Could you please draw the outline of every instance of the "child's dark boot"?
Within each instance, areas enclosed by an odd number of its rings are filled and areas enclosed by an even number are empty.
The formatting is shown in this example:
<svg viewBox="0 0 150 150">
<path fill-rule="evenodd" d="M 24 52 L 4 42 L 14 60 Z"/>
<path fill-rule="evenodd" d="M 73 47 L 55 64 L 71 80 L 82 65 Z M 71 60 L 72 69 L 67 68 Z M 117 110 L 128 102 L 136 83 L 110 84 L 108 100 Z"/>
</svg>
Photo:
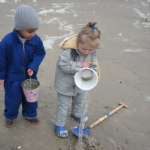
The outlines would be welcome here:
<svg viewBox="0 0 150 150">
<path fill-rule="evenodd" d="M 40 120 L 36 117 L 34 118 L 26 118 L 31 124 L 38 125 L 40 122 Z"/>
<path fill-rule="evenodd" d="M 13 125 L 13 120 L 10 120 L 6 118 L 5 119 L 4 125 L 8 128 L 11 128 Z"/>
</svg>

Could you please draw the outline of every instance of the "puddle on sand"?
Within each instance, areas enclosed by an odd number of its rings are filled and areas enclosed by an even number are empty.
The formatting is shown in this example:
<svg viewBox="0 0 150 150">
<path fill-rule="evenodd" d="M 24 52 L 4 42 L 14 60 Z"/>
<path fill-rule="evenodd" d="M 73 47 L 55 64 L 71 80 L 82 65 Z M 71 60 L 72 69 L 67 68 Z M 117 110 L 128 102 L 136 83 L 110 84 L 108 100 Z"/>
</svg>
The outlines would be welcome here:
<svg viewBox="0 0 150 150">
<path fill-rule="evenodd" d="M 85 136 L 82 140 L 82 148 L 79 144 L 79 139 L 77 143 L 72 146 L 70 146 L 64 149 L 59 149 L 62 150 L 104 150 L 99 143 L 99 141 L 98 143 L 95 137 L 95 133 L 91 133 L 91 135 L 89 136 Z"/>
</svg>

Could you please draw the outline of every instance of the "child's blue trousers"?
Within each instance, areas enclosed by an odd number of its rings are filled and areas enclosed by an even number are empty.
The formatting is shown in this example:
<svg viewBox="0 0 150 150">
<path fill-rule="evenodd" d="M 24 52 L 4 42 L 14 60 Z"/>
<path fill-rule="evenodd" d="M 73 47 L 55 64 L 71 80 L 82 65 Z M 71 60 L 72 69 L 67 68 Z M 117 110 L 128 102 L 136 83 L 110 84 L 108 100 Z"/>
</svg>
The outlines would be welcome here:
<svg viewBox="0 0 150 150">
<path fill-rule="evenodd" d="M 21 85 L 22 81 L 15 81 L 11 82 L 5 81 L 4 85 L 5 91 L 5 101 L 4 99 L 5 106 L 4 115 L 7 119 L 12 120 L 16 119 L 18 115 L 19 111 L 19 108 L 22 103 L 22 114 L 24 117 L 31 118 L 35 118 L 37 115 L 37 104 L 38 106 L 37 102 L 30 103 L 26 101 Z"/>
</svg>

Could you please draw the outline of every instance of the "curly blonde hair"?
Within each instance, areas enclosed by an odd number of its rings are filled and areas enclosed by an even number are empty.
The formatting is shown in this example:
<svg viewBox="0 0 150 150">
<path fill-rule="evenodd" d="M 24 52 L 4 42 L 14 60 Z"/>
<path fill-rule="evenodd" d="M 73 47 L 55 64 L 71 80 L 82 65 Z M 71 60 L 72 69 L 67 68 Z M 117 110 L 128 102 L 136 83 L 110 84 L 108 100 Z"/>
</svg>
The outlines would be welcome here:
<svg viewBox="0 0 150 150">
<path fill-rule="evenodd" d="M 99 48 L 100 44 L 101 31 L 95 26 L 97 23 L 98 22 L 89 22 L 86 26 L 81 29 L 78 35 L 77 40 L 77 44 L 80 43 L 85 44 L 83 43 L 88 42 L 88 45 L 95 49 Z"/>
</svg>

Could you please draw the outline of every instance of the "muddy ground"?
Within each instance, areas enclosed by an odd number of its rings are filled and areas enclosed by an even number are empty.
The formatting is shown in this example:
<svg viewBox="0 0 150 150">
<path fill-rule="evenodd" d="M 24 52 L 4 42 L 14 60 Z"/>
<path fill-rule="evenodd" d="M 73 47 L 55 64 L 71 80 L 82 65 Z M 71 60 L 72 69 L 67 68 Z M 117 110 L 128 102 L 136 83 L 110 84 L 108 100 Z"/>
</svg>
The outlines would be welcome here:
<svg viewBox="0 0 150 150">
<path fill-rule="evenodd" d="M 38 78 L 41 84 L 40 86 L 38 115 L 41 121 L 40 125 L 35 126 L 26 121 L 21 114 L 21 107 L 18 118 L 15 120 L 13 128 L 9 129 L 3 126 L 4 117 L 2 116 L 4 107 L 4 92 L 3 87 L 0 87 L 0 111 L 1 115 L 0 120 L 0 150 L 8 150 L 21 146 L 22 150 L 53 150 L 70 149 L 74 147 L 78 140 L 70 131 L 69 133 L 69 137 L 64 139 L 56 136 L 54 130 L 54 122 L 57 103 L 56 92 L 53 87 L 56 62 L 61 51 L 59 44 L 64 38 L 77 32 L 88 22 L 93 20 L 98 22 L 98 28 L 102 31 L 101 43 L 101 47 L 98 52 L 98 59 L 101 70 L 101 79 L 97 86 L 92 90 L 88 92 L 88 108 L 87 114 L 89 119 L 85 126 L 89 125 L 116 107 L 120 101 L 128 105 L 128 108 L 123 108 L 115 114 L 90 130 L 94 133 L 94 137 L 99 144 L 99 150 L 150 150 L 150 0 L 76 0 L 0 0 L 0 40 L 8 33 L 12 31 L 14 26 L 13 21 L 14 12 L 17 7 L 22 4 L 29 4 L 37 11 L 39 16 L 41 25 L 37 33 L 43 41 L 47 54 L 40 67 Z M 69 108 L 66 127 L 68 130 L 72 127 L 80 125 L 69 117 L 71 108 Z"/>
</svg>

